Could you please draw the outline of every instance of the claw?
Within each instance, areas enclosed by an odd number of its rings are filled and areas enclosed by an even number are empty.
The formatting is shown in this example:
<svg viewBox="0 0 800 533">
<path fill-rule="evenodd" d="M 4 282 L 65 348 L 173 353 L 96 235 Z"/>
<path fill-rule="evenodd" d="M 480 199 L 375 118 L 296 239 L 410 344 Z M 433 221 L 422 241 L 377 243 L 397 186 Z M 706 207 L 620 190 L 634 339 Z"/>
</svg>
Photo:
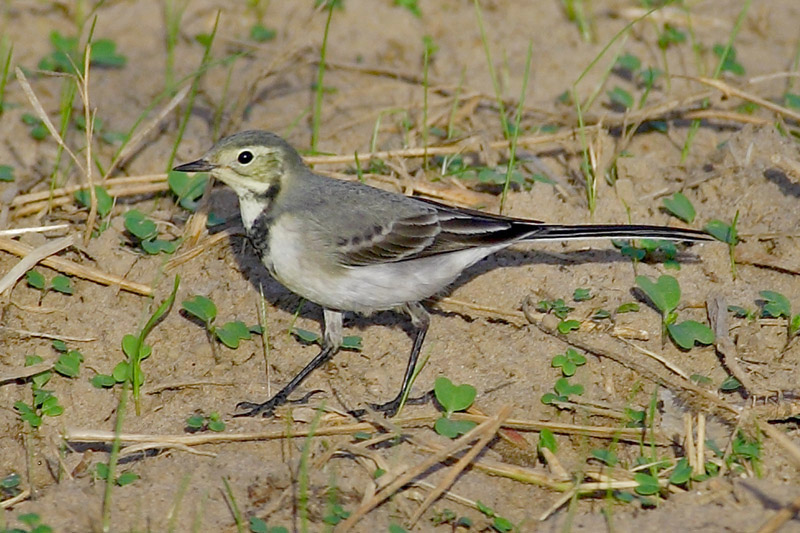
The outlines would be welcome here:
<svg viewBox="0 0 800 533">
<path fill-rule="evenodd" d="M 276 402 L 272 399 L 261 404 L 249 402 L 241 402 L 236 405 L 236 409 L 244 409 L 245 411 L 240 413 L 236 413 L 232 415 L 234 418 L 243 417 L 253 417 L 261 414 L 263 418 L 273 416 Z"/>
<path fill-rule="evenodd" d="M 302 397 L 295 400 L 287 400 L 286 404 L 287 403 L 296 404 L 304 404 L 308 403 L 311 397 L 316 394 L 321 393 L 326 391 L 320 389 L 316 389 L 311 391 L 307 393 Z"/>
<path fill-rule="evenodd" d="M 385 417 L 390 418 L 394 417 L 398 412 L 401 402 L 401 398 L 399 397 L 383 404 L 369 404 L 374 411 L 383 413 Z M 433 401 L 435 397 L 435 392 L 431 390 L 419 397 L 415 398 L 407 398 L 405 402 L 406 405 L 421 405 Z M 347 412 L 352 416 L 359 419 L 363 417 L 366 413 L 366 409 L 357 409 Z"/>
<path fill-rule="evenodd" d="M 243 410 L 245 412 L 233 414 L 232 417 L 252 417 L 261 414 L 264 418 L 273 416 L 275 408 L 286 403 L 297 404 L 306 404 L 313 395 L 325 391 L 321 390 L 312 390 L 300 398 L 295 400 L 287 400 L 277 395 L 264 403 L 240 402 L 235 406 L 237 410 Z"/>
</svg>

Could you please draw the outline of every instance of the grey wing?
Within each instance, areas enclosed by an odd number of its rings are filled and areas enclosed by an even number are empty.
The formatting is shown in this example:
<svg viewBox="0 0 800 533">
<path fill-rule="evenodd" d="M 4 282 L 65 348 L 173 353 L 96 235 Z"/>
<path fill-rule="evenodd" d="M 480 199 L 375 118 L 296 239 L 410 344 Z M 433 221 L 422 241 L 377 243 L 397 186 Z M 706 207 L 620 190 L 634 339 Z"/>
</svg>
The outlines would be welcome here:
<svg viewBox="0 0 800 533">
<path fill-rule="evenodd" d="M 337 244 L 340 252 L 342 263 L 349 266 L 362 266 L 371 264 L 403 261 L 471 248 L 515 241 L 535 231 L 541 224 L 534 221 L 520 221 L 467 209 L 455 208 L 427 200 L 419 204 L 427 208 L 423 212 L 398 218 L 388 224 L 376 225 L 363 234 L 340 240 Z"/>
<path fill-rule="evenodd" d="M 441 230 L 432 244 L 426 248 L 422 255 L 432 255 L 478 247 L 485 247 L 501 244 L 514 242 L 537 231 L 543 224 L 537 221 L 516 219 L 482 212 L 470 209 L 451 207 L 428 200 L 423 200 L 436 209 Z"/>
<path fill-rule="evenodd" d="M 431 209 L 417 214 L 398 218 L 388 223 L 374 225 L 362 234 L 340 239 L 337 243 L 337 247 L 341 255 L 341 263 L 348 266 L 359 266 L 400 261 L 420 256 L 435 241 L 436 237 L 441 231 L 435 209 Z"/>
</svg>

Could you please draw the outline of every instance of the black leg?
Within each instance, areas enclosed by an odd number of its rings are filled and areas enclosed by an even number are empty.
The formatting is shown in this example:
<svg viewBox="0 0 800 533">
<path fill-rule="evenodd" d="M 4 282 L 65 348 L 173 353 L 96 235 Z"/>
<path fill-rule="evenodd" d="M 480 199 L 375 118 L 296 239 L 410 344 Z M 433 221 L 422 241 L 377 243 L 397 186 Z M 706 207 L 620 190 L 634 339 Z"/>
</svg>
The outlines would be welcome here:
<svg viewBox="0 0 800 533">
<path fill-rule="evenodd" d="M 324 308 L 324 336 L 323 347 L 320 353 L 295 376 L 287 385 L 271 398 L 263 403 L 241 402 L 235 407 L 246 411 L 234 415 L 234 417 L 256 416 L 261 413 L 263 417 L 273 416 L 275 408 L 290 402 L 288 397 L 313 371 L 328 361 L 335 355 L 341 345 L 342 337 L 342 313 Z M 302 398 L 306 400 L 317 391 L 313 391 Z"/>
<path fill-rule="evenodd" d="M 265 417 L 274 415 L 274 409 L 289 402 L 288 397 L 306 378 L 309 374 L 332 358 L 337 351 L 337 347 L 324 347 L 320 353 L 290 381 L 287 385 L 271 398 L 263 403 L 241 402 L 236 405 L 236 409 L 244 409 L 245 412 L 234 414 L 233 417 L 249 417 L 261 414 Z"/>
<path fill-rule="evenodd" d="M 400 390 L 396 397 L 387 403 L 371 406 L 376 410 L 383 413 L 388 417 L 393 417 L 399 408 L 403 397 L 411 384 L 411 379 L 414 372 L 425 337 L 430 324 L 430 319 L 429 315 L 419 302 L 405 305 L 406 310 L 411 317 L 412 323 L 417 329 L 413 344 Z M 427 398 L 426 394 L 423 398 Z"/>
</svg>

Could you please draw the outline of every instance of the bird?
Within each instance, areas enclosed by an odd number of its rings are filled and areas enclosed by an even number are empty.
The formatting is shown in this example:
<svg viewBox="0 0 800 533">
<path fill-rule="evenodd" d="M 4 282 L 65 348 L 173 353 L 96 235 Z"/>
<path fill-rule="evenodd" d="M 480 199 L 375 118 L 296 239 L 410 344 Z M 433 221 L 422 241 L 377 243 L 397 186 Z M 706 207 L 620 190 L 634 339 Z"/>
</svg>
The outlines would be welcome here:
<svg viewBox="0 0 800 533">
<path fill-rule="evenodd" d="M 385 403 L 372 406 L 390 417 L 396 414 L 410 385 L 431 317 L 421 302 L 444 291 L 467 268 L 486 257 L 513 244 L 540 241 L 609 238 L 621 239 L 646 238 L 690 242 L 708 240 L 708 234 L 697 230 L 665 226 L 601 224 L 562 225 L 493 214 L 375 188 L 361 182 L 340 180 L 315 173 L 306 165 L 297 151 L 279 135 L 261 130 L 247 130 L 220 139 L 198 160 L 176 166 L 173 170 L 183 172 L 207 172 L 233 190 L 238 197 L 242 223 L 257 255 L 271 275 L 287 289 L 323 308 L 323 333 L 320 352 L 276 394 L 264 402 L 239 402 L 235 416 L 272 416 L 276 408 L 289 402 L 290 395 L 316 369 L 331 359 L 341 347 L 343 336 L 343 312 L 353 312 L 366 315 L 383 310 L 404 311 L 409 317 L 414 328 L 412 348 L 397 396 Z"/>
</svg>

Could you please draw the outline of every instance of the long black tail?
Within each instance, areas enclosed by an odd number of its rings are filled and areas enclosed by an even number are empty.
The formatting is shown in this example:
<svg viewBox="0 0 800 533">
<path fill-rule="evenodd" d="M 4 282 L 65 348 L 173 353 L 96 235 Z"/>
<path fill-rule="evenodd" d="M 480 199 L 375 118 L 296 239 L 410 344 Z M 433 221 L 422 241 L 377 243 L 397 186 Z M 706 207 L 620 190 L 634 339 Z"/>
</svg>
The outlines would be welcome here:
<svg viewBox="0 0 800 533">
<path fill-rule="evenodd" d="M 616 239 L 648 238 L 653 239 L 661 239 L 677 241 L 706 241 L 711 240 L 709 235 L 701 231 L 689 229 L 662 226 L 642 225 L 561 225 L 543 224 L 533 229 L 520 241 L 560 240 L 593 239 L 607 238 Z"/>
<path fill-rule="evenodd" d="M 595 224 L 567 225 L 551 224 L 539 221 L 502 216 L 469 209 L 451 207 L 434 201 L 420 198 L 419 200 L 436 208 L 436 221 L 441 231 L 436 236 L 434 243 L 427 247 L 422 254 L 428 255 L 473 247 L 502 245 L 514 242 L 556 240 L 597 239 L 605 238 L 618 239 L 647 238 L 680 241 L 711 241 L 709 234 L 697 230 L 664 226 L 645 225 Z"/>
</svg>

